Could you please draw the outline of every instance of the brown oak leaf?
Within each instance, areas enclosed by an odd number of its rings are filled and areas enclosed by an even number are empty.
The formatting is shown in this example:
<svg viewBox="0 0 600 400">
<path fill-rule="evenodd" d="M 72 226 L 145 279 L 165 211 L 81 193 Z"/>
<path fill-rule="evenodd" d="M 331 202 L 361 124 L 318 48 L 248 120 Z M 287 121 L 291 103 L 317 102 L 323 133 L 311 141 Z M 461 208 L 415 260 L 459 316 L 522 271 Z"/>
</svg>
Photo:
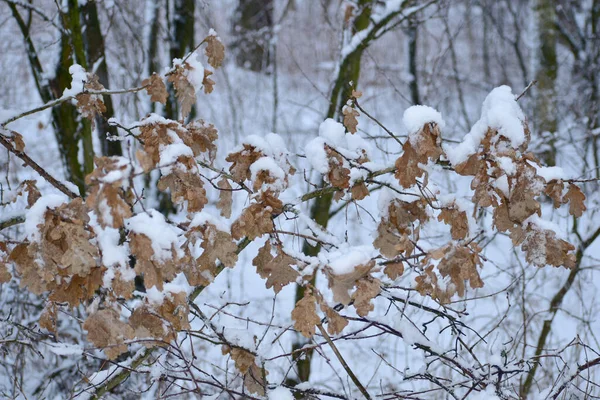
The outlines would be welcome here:
<svg viewBox="0 0 600 400">
<path fill-rule="evenodd" d="M 167 89 L 162 77 L 156 73 L 153 73 L 150 77 L 142 81 L 142 86 L 146 86 L 146 91 L 151 97 L 151 102 L 159 102 L 166 105 L 168 94 Z"/>
</svg>

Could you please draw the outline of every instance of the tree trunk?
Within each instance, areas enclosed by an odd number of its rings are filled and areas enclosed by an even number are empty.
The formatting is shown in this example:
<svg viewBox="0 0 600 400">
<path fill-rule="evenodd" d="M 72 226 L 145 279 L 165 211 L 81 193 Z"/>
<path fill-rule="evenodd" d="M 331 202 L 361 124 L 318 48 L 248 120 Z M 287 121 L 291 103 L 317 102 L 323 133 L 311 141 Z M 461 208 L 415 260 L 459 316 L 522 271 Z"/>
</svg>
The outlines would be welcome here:
<svg viewBox="0 0 600 400">
<path fill-rule="evenodd" d="M 247 68 L 256 72 L 260 72 L 267 71 L 272 62 L 271 58 L 270 43 L 272 37 L 273 23 L 273 15 L 274 5 L 273 0 L 239 0 L 239 2 L 234 19 L 234 34 L 236 38 L 234 45 L 236 63 L 241 67 Z"/>
<path fill-rule="evenodd" d="M 555 0 L 536 0 L 535 11 L 535 16 L 537 24 L 538 45 L 537 52 L 537 65 L 536 72 L 537 88 L 535 112 L 537 130 L 545 140 L 546 148 L 542 151 L 541 158 L 548 165 L 552 166 L 556 164 L 556 149 L 557 113 L 555 84 L 558 69 L 556 48 L 557 44 L 556 15 L 556 5 Z"/>
<path fill-rule="evenodd" d="M 346 100 L 351 97 L 352 90 L 356 89 L 360 74 L 360 64 L 364 47 L 352 53 L 343 61 L 332 92 L 330 98 L 330 106 L 326 117 L 340 119 L 341 112 Z M 307 344 L 306 338 L 297 334 L 292 345 L 293 359 L 297 367 L 297 381 L 288 382 L 294 384 L 309 381 L 311 371 L 312 349 L 302 352 L 294 352 Z M 330 209 L 334 195 L 330 193 L 316 199 L 311 208 L 311 219 L 326 229 L 330 218 Z M 370 0 L 359 0 L 360 13 L 353 22 L 352 29 L 353 34 L 369 27 L 371 9 Z M 320 243 L 314 246 L 305 241 L 303 248 L 303 253 L 312 257 L 317 256 L 321 249 Z M 298 285 L 296 289 L 295 302 L 300 301 L 304 296 L 306 287 Z M 316 274 L 311 281 L 312 286 L 316 283 Z M 324 182 L 320 181 L 322 187 Z"/>
<path fill-rule="evenodd" d="M 107 66 L 104 41 L 99 20 L 96 1 L 87 1 L 82 8 L 82 12 L 85 20 L 85 34 L 88 64 L 91 68 L 95 68 L 95 73 L 98 77 L 101 84 L 106 88 L 110 87 L 108 70 Z M 108 119 L 114 116 L 114 110 L 111 95 L 103 96 L 104 103 L 106 108 L 105 116 L 97 115 L 95 119 L 97 132 L 101 147 L 102 154 L 108 156 L 122 156 L 121 141 L 108 140 L 108 136 L 119 136 L 116 127 L 108 125 Z"/>
<path fill-rule="evenodd" d="M 194 45 L 195 22 L 194 18 L 195 10 L 195 0 L 174 0 L 173 14 L 171 18 L 171 35 L 169 56 L 171 60 L 178 58 L 180 59 L 193 49 Z M 170 119 L 179 120 L 179 108 L 172 83 L 168 85 L 169 97 L 165 109 L 165 117 Z M 188 119 L 194 119 L 197 107 L 193 106 Z"/>
</svg>

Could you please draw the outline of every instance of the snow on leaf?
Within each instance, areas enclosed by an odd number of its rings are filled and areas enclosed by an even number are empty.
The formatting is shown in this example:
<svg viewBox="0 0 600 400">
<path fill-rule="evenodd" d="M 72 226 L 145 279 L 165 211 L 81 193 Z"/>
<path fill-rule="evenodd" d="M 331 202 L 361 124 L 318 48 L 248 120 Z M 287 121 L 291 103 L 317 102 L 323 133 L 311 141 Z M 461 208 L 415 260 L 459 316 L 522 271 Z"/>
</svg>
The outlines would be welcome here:
<svg viewBox="0 0 600 400">
<path fill-rule="evenodd" d="M 102 114 L 107 111 L 101 94 L 91 94 L 87 92 L 83 92 L 76 95 L 75 97 L 77 101 L 77 107 L 82 116 L 90 120 L 93 120 L 97 114 Z M 86 82 L 83 87 L 87 90 L 99 91 L 104 89 L 103 85 L 99 83 L 98 78 L 95 74 L 88 73 Z"/>
<path fill-rule="evenodd" d="M 369 261 L 358 265 L 353 265 L 351 271 L 346 273 L 334 273 L 330 266 L 326 267 L 327 276 L 329 281 L 329 287 L 332 289 L 334 301 L 347 305 L 351 302 L 352 299 L 348 292 L 358 283 L 356 282 L 367 275 L 375 265 L 374 259 Z"/>
<path fill-rule="evenodd" d="M 131 206 L 126 201 L 123 187 L 127 186 L 131 168 L 128 161 L 124 158 L 120 157 L 95 157 L 96 169 L 86 177 L 85 182 L 91 189 L 86 201 L 87 208 L 94 210 L 100 224 L 103 227 L 121 228 L 124 224 L 124 220 L 132 216 Z"/>
</svg>

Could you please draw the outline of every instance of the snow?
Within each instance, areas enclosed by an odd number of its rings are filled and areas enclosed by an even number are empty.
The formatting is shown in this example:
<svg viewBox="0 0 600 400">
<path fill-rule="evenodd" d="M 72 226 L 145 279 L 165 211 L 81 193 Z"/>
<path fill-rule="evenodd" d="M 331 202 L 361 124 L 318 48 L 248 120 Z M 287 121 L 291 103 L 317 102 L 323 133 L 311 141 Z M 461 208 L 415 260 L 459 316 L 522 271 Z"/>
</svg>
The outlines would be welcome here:
<svg viewBox="0 0 600 400">
<path fill-rule="evenodd" d="M 371 261 L 371 260 L 374 255 L 374 250 L 372 246 L 345 246 L 339 249 L 329 252 L 326 256 L 327 264 L 334 275 L 342 275 L 352 273 L 357 266 L 366 264 Z"/>
<path fill-rule="evenodd" d="M 74 64 L 69 67 L 69 72 L 72 77 L 71 87 L 64 90 L 63 97 L 68 97 L 75 96 L 80 93 L 84 91 L 84 84 L 87 80 L 87 73 L 80 64 Z"/>
<path fill-rule="evenodd" d="M 417 132 L 421 130 L 426 123 L 436 123 L 441 130 L 445 128 L 445 123 L 440 112 L 430 107 L 422 105 L 415 105 L 406 109 L 403 115 L 403 124 L 407 129 L 410 138 L 413 138 Z"/>
<path fill-rule="evenodd" d="M 266 171 L 269 173 L 270 177 L 275 178 L 275 182 L 271 184 L 262 183 L 265 189 L 271 189 L 276 191 L 280 191 L 285 189 L 284 182 L 286 175 L 282 168 L 277 164 L 273 158 L 269 157 L 261 157 L 250 166 L 251 175 L 251 179 L 253 182 L 257 180 L 258 174 L 262 171 Z"/>
<path fill-rule="evenodd" d="M 568 178 L 562 167 L 555 166 L 549 167 L 540 166 L 536 164 L 532 164 L 536 169 L 537 175 L 543 178 L 547 182 L 554 180 L 564 180 Z"/>
<path fill-rule="evenodd" d="M 41 240 L 41 234 L 39 230 L 38 225 L 42 224 L 43 226 L 45 220 L 44 215 L 48 209 L 55 209 L 63 204 L 68 202 L 69 200 L 66 195 L 53 193 L 40 197 L 36 202 L 26 213 L 24 226 L 26 237 L 31 241 L 36 242 Z"/>
<path fill-rule="evenodd" d="M 294 400 L 294 396 L 290 390 L 284 387 L 279 386 L 274 389 L 268 391 L 268 400 Z"/>
<path fill-rule="evenodd" d="M 204 72 L 204 68 L 200 60 L 200 56 L 196 51 L 188 57 L 186 61 L 191 68 L 185 70 L 185 75 L 188 80 L 192 85 L 196 93 L 197 94 L 201 93 L 203 88 Z"/>
<path fill-rule="evenodd" d="M 134 233 L 146 235 L 151 241 L 154 254 L 152 257 L 158 261 L 166 261 L 172 258 L 172 246 L 179 250 L 178 244 L 179 240 L 177 233 L 176 228 L 166 222 L 165 217 L 158 211 L 154 209 L 150 209 L 145 213 L 140 213 L 126 220 L 125 227 Z"/>
<path fill-rule="evenodd" d="M 195 213 L 193 218 L 190 224 L 190 228 L 202 226 L 208 223 L 214 225 L 219 231 L 228 232 L 230 231 L 230 221 L 226 219 L 221 217 L 217 214 L 201 211 L 203 212 Z"/>
<path fill-rule="evenodd" d="M 513 160 L 512 159 L 508 157 L 503 156 L 501 157 L 497 157 L 496 160 L 497 161 L 500 168 L 509 176 L 511 176 L 515 174 L 517 169 L 515 164 Z"/>
<path fill-rule="evenodd" d="M 317 171 L 322 174 L 327 174 L 329 169 L 329 163 L 327 155 L 324 146 L 326 142 L 323 138 L 318 137 L 308 142 L 305 148 L 305 153 L 308 160 L 311 166 Z"/>
<path fill-rule="evenodd" d="M 46 343 L 50 351 L 55 354 L 61 356 L 75 356 L 83 354 L 83 349 L 78 345 L 62 343 Z"/>
<path fill-rule="evenodd" d="M 127 244 L 120 245 L 120 233 L 118 229 L 109 227 L 103 228 L 95 222 L 95 217 L 91 212 L 90 214 L 91 218 L 90 225 L 92 225 L 96 234 L 96 239 L 102 254 L 102 264 L 107 267 L 116 265 L 124 268 L 128 266 L 129 255 Z"/>
<path fill-rule="evenodd" d="M 447 156 L 453 165 L 459 164 L 467 160 L 469 156 L 477 152 L 479 146 L 487 132 L 488 128 L 497 129 L 499 134 L 509 139 L 512 147 L 517 148 L 525 142 L 525 133 L 523 127 L 524 115 L 516 100 L 511 88 L 508 86 L 504 85 L 494 89 L 488 94 L 483 103 L 481 117 L 473 126 L 469 133 L 464 137 L 462 143 L 446 151 Z"/>
</svg>

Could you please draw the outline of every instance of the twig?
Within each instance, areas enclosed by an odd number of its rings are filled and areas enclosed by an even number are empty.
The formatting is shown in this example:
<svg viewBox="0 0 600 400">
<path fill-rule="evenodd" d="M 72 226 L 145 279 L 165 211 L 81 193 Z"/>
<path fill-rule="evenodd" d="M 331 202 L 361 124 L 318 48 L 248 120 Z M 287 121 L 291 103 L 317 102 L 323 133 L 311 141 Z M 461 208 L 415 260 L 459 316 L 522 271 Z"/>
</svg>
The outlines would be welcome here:
<svg viewBox="0 0 600 400">
<path fill-rule="evenodd" d="M 366 399 L 371 400 L 371 397 L 368 392 L 360 382 L 354 373 L 350 368 L 345 361 L 343 357 L 321 324 L 319 323 L 317 326 L 336 356 L 351 379 L 362 393 Z"/>
<path fill-rule="evenodd" d="M 530 89 L 530 88 L 536 84 L 537 84 L 537 80 L 532 80 L 522 92 L 521 94 L 517 96 L 516 101 L 520 100 Z"/>
<path fill-rule="evenodd" d="M 61 182 L 52 176 L 47 172 L 37 163 L 32 159 L 23 151 L 18 151 L 0 130 L 0 142 L 7 150 L 15 155 L 19 158 L 24 161 L 24 163 L 33 169 L 41 176 L 53 186 L 72 199 L 78 198 L 80 196 L 68 188 Z M 12 135 L 14 131 L 7 131 Z"/>
<path fill-rule="evenodd" d="M 65 102 L 76 98 L 76 96 L 80 94 L 101 95 L 110 95 L 115 94 L 134 93 L 143 90 L 150 85 L 145 85 L 143 86 L 129 89 L 107 90 L 85 90 L 78 94 L 73 96 L 64 96 L 58 99 L 51 101 L 40 106 L 29 110 L 17 115 L 10 118 L 2 122 L 0 122 L 0 126 L 3 127 L 13 122 L 26 116 L 31 115 L 44 110 L 61 104 Z"/>
</svg>

